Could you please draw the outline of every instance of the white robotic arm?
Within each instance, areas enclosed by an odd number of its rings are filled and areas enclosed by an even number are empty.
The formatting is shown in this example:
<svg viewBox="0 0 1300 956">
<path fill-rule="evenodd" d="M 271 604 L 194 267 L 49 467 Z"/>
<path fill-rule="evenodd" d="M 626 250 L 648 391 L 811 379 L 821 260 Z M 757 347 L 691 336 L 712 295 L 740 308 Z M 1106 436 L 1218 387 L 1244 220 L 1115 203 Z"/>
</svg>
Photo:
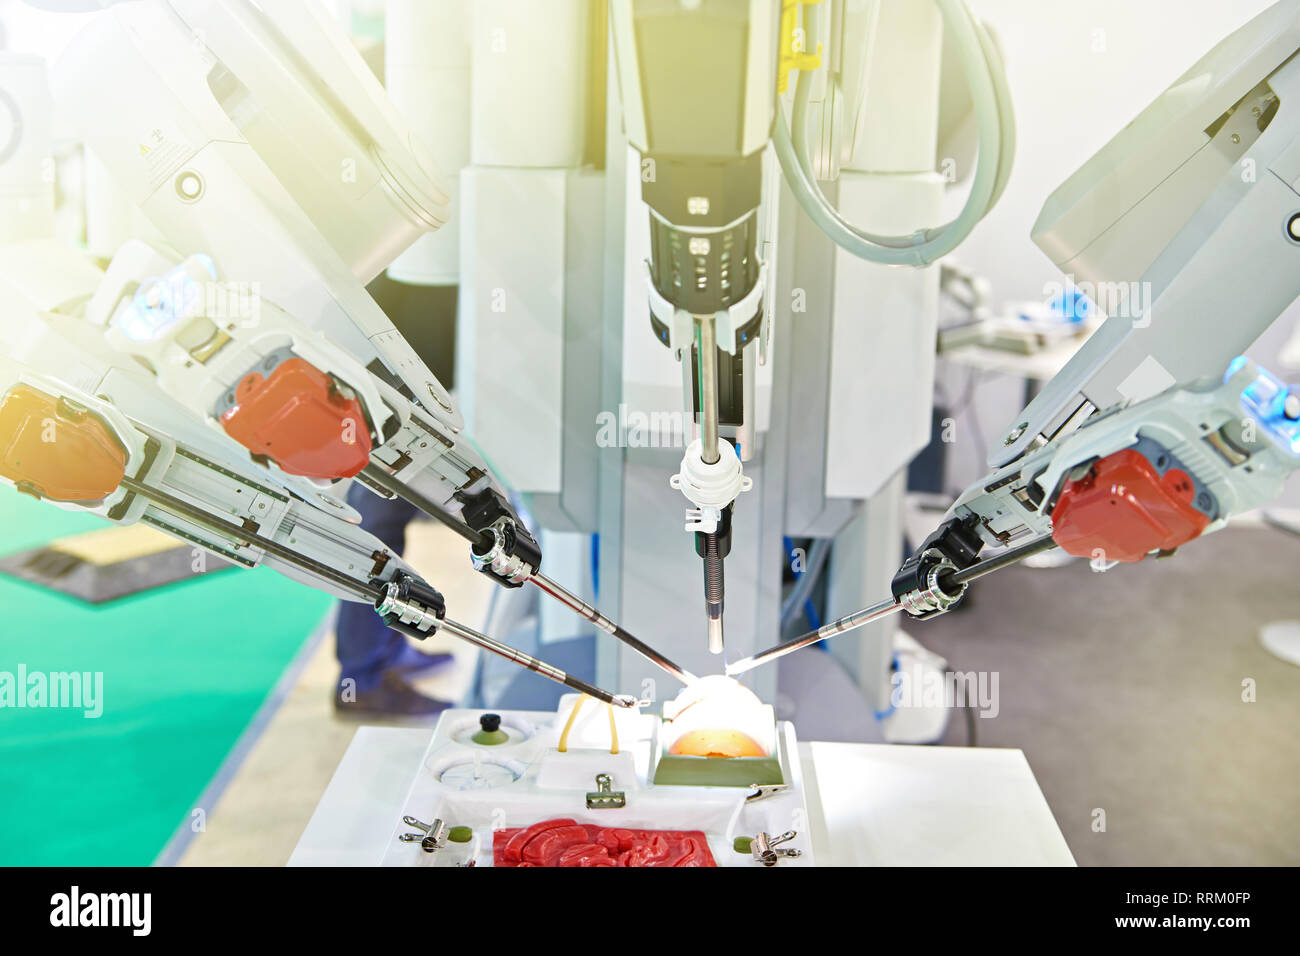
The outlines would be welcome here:
<svg viewBox="0 0 1300 956">
<path fill-rule="evenodd" d="M 143 522 L 245 568 L 268 566 L 295 580 L 345 600 L 371 603 L 387 625 L 420 640 L 442 630 L 577 690 L 618 706 L 634 706 L 633 698 L 614 695 L 447 618 L 444 597 L 374 536 L 356 525 L 358 518 L 346 505 L 302 479 L 260 468 L 239 454 L 235 446 L 158 390 L 155 378 L 133 360 L 116 352 L 85 315 L 97 302 L 116 301 L 128 263 L 139 263 L 148 247 L 128 248 L 112 279 L 104 278 L 78 254 L 51 242 L 0 244 L 0 329 L 8 346 L 0 362 L 0 480 L 24 493 L 66 509 L 84 510 L 121 525 Z"/>
<path fill-rule="evenodd" d="M 379 495 L 403 497 L 468 540 L 474 566 L 508 588 L 529 582 L 678 677 L 689 675 L 539 571 L 542 551 L 464 437 L 452 399 L 366 292 L 363 285 L 421 233 L 442 224 L 445 199 L 377 82 L 341 31 L 316 3 L 227 0 L 143 0 L 100 13 L 66 53 L 56 79 L 58 98 L 100 158 L 180 253 L 132 241 L 121 250 L 74 318 L 61 319 L 65 344 L 49 343 L 56 357 L 87 336 L 118 365 L 153 372 L 141 393 L 160 388 L 182 414 L 159 417 L 161 434 L 189 435 L 197 424 L 238 463 L 315 506 L 356 519 L 329 489 L 354 477 Z M 138 421 L 154 423 L 152 409 Z"/>
<path fill-rule="evenodd" d="M 116 345 L 154 363 L 163 388 L 199 415 L 222 423 L 249 451 L 288 472 L 325 482 L 350 477 L 368 466 L 364 482 L 390 496 L 395 485 L 407 486 L 426 503 L 455 514 L 490 488 L 487 466 L 459 434 L 462 420 L 450 396 L 363 288 L 413 240 L 445 219 L 445 196 L 368 68 L 318 3 L 255 4 L 239 0 L 147 0 L 101 12 L 74 41 L 55 73 L 56 99 L 112 174 L 183 257 L 204 256 L 204 263 L 156 260 L 146 269 L 150 253 L 137 249 L 125 282 L 153 275 L 153 290 L 225 288 L 223 323 L 169 323 L 170 298 L 152 306 L 140 295 L 123 316 L 108 314 L 122 302 L 106 301 L 91 321 L 113 322 Z M 283 437 L 331 427 L 330 417 L 351 422 L 356 442 L 288 449 Z M 268 447 L 269 431 L 278 432 L 278 447 Z"/>
<path fill-rule="evenodd" d="M 1011 426 L 988 457 L 992 468 L 1010 463 L 1035 443 L 1053 438 L 1082 413 L 1146 399 L 1173 385 L 1220 378 L 1227 361 L 1244 351 L 1296 296 L 1295 266 L 1300 247 L 1297 193 L 1300 173 L 1300 3 L 1284 0 L 1254 19 L 1209 53 L 1051 196 L 1034 229 L 1034 239 L 1110 318 Z"/>
<path fill-rule="evenodd" d="M 1300 2 L 1285 0 L 1266 11 L 1208 54 L 1050 198 L 1035 228 L 1035 239 L 1110 317 L 1017 420 L 989 456 L 992 472 L 958 498 L 950 517 L 969 520 L 984 544 L 1006 544 L 1030 534 L 1052 534 L 1071 553 L 1134 561 L 1151 551 L 1169 551 L 1194 533 L 1131 535 L 1162 495 L 1143 501 L 1130 471 L 1128 508 L 1115 505 L 1112 519 L 1081 535 L 1078 479 L 1092 462 L 1093 482 L 1136 452 L 1161 476 L 1175 463 L 1197 490 L 1186 502 L 1203 514 L 1197 532 L 1219 528 L 1229 515 L 1261 505 L 1276 494 L 1299 446 L 1292 445 L 1300 399 L 1269 375 L 1234 360 L 1266 329 L 1300 292 Z"/>
<path fill-rule="evenodd" d="M 361 57 L 315 0 L 255 4 L 242 0 L 145 0 L 115 7 L 92 19 L 61 57 L 52 77 L 56 103 L 125 191 L 180 252 L 209 254 L 223 273 L 257 284 L 261 294 L 333 339 L 366 366 L 375 361 L 455 430 L 462 426 L 448 394 L 363 288 L 419 236 L 446 220 L 446 197 L 434 172 Z"/>
<path fill-rule="evenodd" d="M 1051 197 L 1036 227 L 1035 238 L 1111 316 L 1020 417 L 989 457 L 992 470 L 960 495 L 942 524 L 898 571 L 890 598 L 728 667 L 733 675 L 901 610 L 922 618 L 944 613 L 959 602 L 971 580 L 1054 546 L 1107 565 L 1166 554 L 1277 496 L 1287 476 L 1300 466 L 1300 387 L 1286 385 L 1240 355 L 1300 292 L 1300 0 L 1283 0 L 1220 44 Z M 1003 549 L 980 557 L 986 545 Z"/>
<path fill-rule="evenodd" d="M 345 505 L 292 478 L 282 482 L 247 463 L 228 441 L 202 427 L 181 407 L 159 394 L 146 370 L 116 354 L 79 315 L 93 297 L 100 274 L 78 254 L 53 242 L 0 246 L 0 327 L 8 344 L 0 371 L 0 427 L 5 449 L 0 476 L 22 492 L 63 507 L 90 511 L 119 524 L 144 520 L 245 567 L 267 565 L 346 600 L 359 600 L 372 578 L 387 580 L 399 571 L 414 573 L 373 537 L 356 526 L 357 517 Z"/>
<path fill-rule="evenodd" d="M 217 279 L 211 259 L 200 254 L 179 262 L 164 252 L 135 241 L 119 252 L 87 308 L 86 321 L 104 329 L 105 343 L 151 369 L 158 387 L 216 433 L 241 445 L 257 462 L 311 500 L 339 508 L 338 500 L 324 491 L 337 480 L 354 477 L 379 495 L 402 497 L 469 540 L 474 567 L 508 587 L 529 582 L 673 674 L 686 680 L 690 675 L 540 572 L 541 549 L 476 459 L 465 455 L 464 441 L 419 405 L 360 366 L 345 352 L 274 305 Z"/>
</svg>

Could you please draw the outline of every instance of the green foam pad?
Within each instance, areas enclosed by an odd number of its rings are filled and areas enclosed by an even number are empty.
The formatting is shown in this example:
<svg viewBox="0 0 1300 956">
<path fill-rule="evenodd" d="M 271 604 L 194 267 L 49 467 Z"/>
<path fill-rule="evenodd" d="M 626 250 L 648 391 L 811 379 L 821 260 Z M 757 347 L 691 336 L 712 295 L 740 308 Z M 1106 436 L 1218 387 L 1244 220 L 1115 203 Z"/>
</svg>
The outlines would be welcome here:
<svg viewBox="0 0 1300 956">
<path fill-rule="evenodd" d="M 748 787 L 752 785 L 780 785 L 785 783 L 778 757 L 705 757 L 669 754 L 661 756 L 654 775 L 654 784 L 664 785 Z"/>
</svg>

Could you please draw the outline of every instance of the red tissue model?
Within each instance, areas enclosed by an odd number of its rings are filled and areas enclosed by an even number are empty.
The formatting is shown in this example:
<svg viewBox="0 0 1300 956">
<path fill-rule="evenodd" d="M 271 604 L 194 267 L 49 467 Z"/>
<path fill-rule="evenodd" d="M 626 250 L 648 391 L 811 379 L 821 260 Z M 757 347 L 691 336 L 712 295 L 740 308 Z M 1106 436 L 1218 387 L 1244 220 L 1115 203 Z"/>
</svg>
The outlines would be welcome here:
<svg viewBox="0 0 1300 956">
<path fill-rule="evenodd" d="M 494 867 L 578 867 L 601 866 L 651 867 L 713 867 L 717 865 L 709 851 L 705 835 L 699 831 L 672 831 L 608 828 L 578 824 L 569 818 L 539 822 L 529 827 L 499 830 L 494 833 Z"/>
</svg>

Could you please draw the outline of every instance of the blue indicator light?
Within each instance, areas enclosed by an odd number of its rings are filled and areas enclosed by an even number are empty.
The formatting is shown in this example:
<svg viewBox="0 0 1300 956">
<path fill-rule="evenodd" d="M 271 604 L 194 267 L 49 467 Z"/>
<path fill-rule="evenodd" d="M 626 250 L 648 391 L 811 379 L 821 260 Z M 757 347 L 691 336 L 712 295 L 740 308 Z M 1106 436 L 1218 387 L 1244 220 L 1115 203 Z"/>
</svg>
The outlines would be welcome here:
<svg viewBox="0 0 1300 956">
<path fill-rule="evenodd" d="M 149 280 L 140 287 L 130 304 L 113 319 L 112 325 L 132 341 L 143 342 L 155 341 L 168 329 L 182 319 L 201 312 L 204 300 L 203 288 L 181 265 L 174 268 L 160 278 Z M 215 267 L 207 256 L 195 256 L 196 260 L 215 278 Z"/>
<path fill-rule="evenodd" d="M 1257 376 L 1242 392 L 1242 404 L 1260 424 L 1282 441 L 1293 454 L 1300 454 L 1300 420 L 1287 415 L 1287 399 L 1294 393 L 1292 388 L 1265 370 L 1257 368 Z M 1244 357 L 1238 357 L 1229 367 L 1227 378 L 1243 367 L 1246 361 Z"/>
</svg>

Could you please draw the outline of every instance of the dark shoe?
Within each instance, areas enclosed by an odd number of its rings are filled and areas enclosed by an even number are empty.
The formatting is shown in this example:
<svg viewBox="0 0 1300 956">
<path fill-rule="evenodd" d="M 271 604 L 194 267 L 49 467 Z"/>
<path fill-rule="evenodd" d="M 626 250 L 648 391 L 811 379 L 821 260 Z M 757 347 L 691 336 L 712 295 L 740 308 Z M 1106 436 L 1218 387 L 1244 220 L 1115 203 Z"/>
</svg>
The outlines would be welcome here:
<svg viewBox="0 0 1300 956">
<path fill-rule="evenodd" d="M 340 683 L 333 695 L 335 712 L 346 715 L 401 716 L 433 716 L 449 708 L 451 704 L 421 694 L 408 683 L 402 672 L 390 669 L 385 671 L 379 684 L 365 690 L 346 688 Z"/>
</svg>

